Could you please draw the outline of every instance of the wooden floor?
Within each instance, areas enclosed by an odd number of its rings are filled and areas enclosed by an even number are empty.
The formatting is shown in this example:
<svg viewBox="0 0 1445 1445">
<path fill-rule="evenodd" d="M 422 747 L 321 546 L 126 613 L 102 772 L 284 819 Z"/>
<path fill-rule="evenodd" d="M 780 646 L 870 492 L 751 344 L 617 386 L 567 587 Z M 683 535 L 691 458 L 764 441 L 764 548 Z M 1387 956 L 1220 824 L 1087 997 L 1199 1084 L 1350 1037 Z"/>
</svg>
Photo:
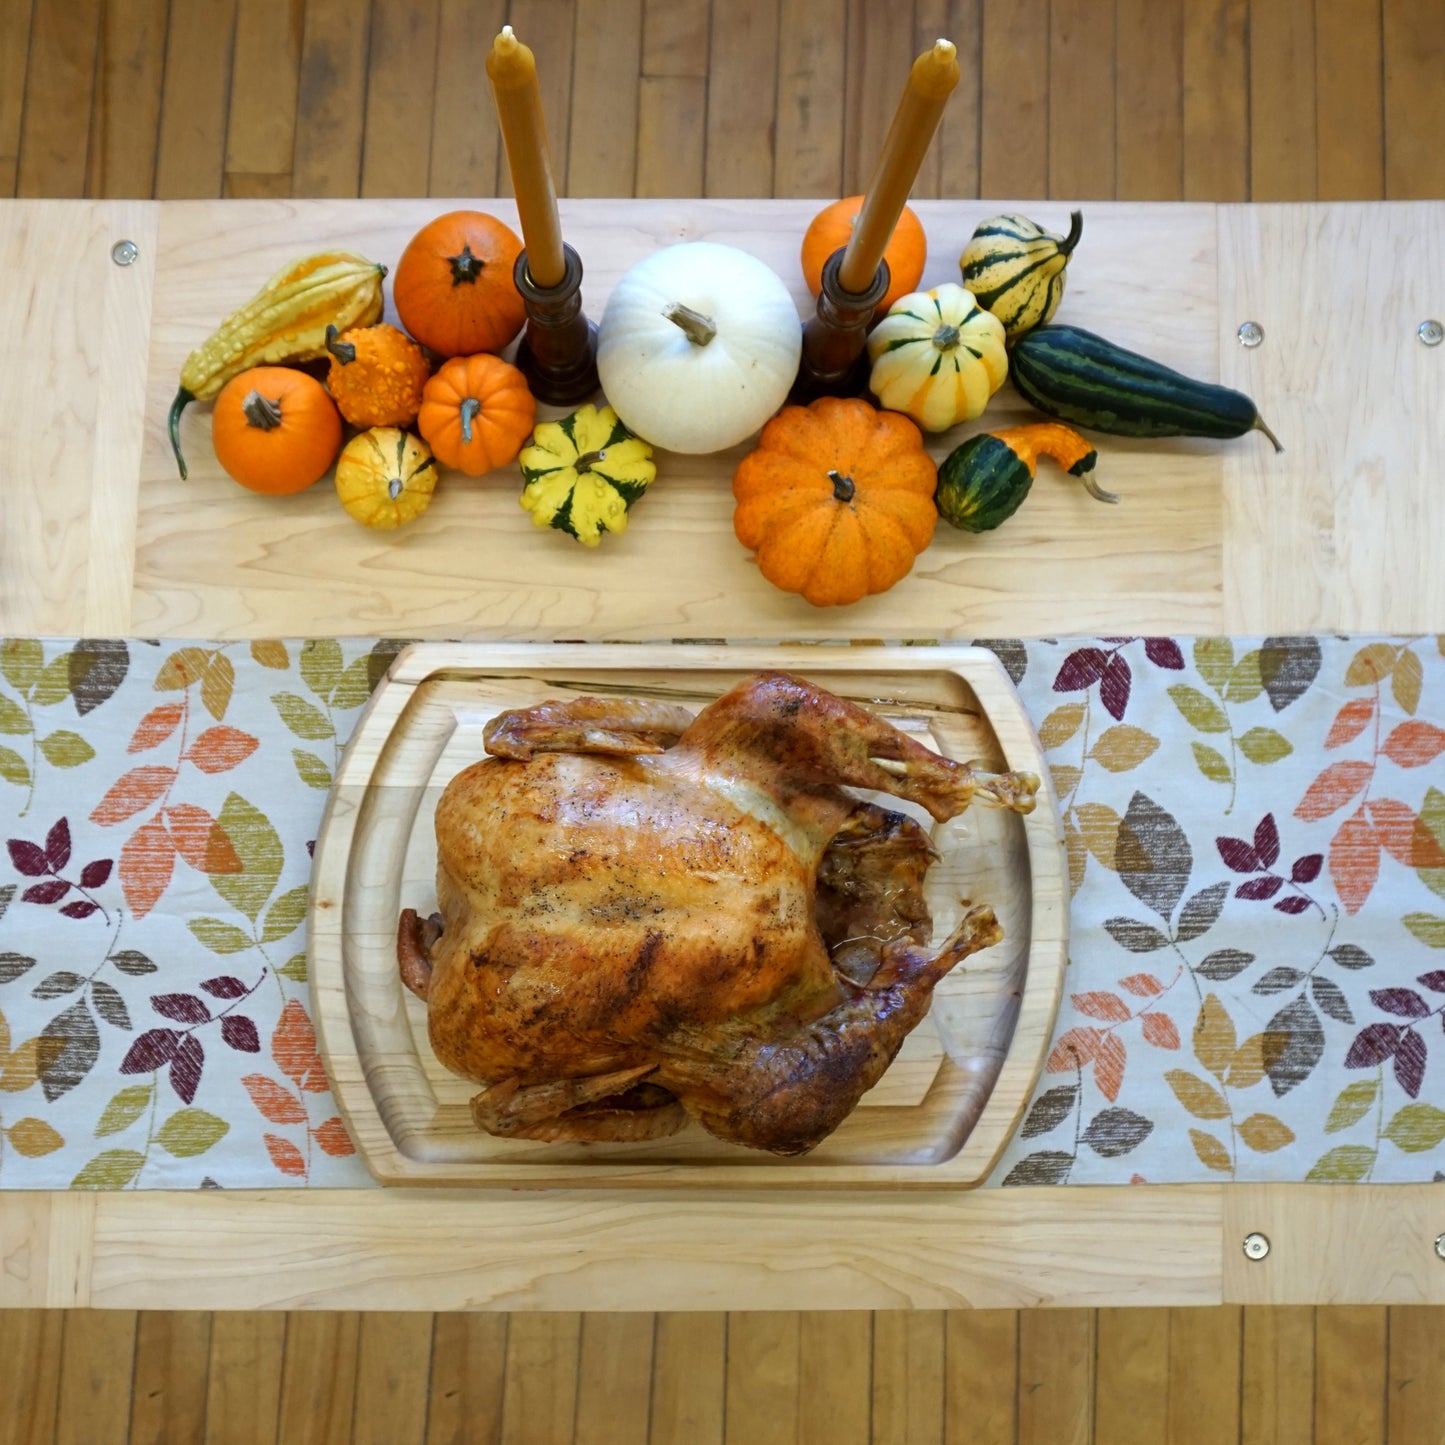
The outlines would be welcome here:
<svg viewBox="0 0 1445 1445">
<path fill-rule="evenodd" d="M 537 52 L 560 185 L 571 195 L 837 196 L 863 187 L 912 54 L 941 33 L 957 42 L 965 76 L 918 187 L 919 195 L 1222 200 L 1445 197 L 1445 0 L 802 0 L 165 0 L 0 0 L 0 196 L 463 196 L 507 193 L 481 56 L 505 19 Z M 907 1314 L 447 1315 L 0 1313 L 0 1445 L 12 1442 L 430 1442 L 686 1442 L 938 1445 L 1213 1442 L 1445 1445 L 1445 1312 L 1422 1309 L 1230 1309 Z"/>
</svg>

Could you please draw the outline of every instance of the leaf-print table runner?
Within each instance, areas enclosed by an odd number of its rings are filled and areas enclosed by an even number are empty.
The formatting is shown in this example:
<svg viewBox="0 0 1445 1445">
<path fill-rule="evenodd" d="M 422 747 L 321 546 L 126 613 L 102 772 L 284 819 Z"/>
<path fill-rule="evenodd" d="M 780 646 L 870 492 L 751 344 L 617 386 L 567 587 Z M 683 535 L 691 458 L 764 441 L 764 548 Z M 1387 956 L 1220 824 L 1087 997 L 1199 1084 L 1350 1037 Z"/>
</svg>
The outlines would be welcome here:
<svg viewBox="0 0 1445 1445">
<path fill-rule="evenodd" d="M 1070 968 L 1047 1068 L 994 1184 L 1303 1180 L 1413 1181 L 1445 1178 L 1445 643 L 1431 638 L 985 640 L 1004 662 L 1040 732 L 1064 814 L 1072 888 Z M 0 1188 L 167 1188 L 369 1184 L 330 1097 L 309 1014 L 303 922 L 311 849 L 340 749 L 398 644 L 326 640 L 216 644 L 10 639 L 0 645 Z"/>
</svg>

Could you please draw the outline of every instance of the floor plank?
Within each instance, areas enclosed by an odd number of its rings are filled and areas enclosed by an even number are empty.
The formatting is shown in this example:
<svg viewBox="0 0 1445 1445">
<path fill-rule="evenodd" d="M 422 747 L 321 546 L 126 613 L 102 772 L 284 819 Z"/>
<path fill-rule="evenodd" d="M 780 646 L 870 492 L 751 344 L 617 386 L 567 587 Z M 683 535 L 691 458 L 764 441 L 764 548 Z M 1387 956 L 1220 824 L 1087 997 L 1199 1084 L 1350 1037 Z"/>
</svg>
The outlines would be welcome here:
<svg viewBox="0 0 1445 1445">
<path fill-rule="evenodd" d="M 1052 196 L 1068 199 L 1112 199 L 1115 193 L 1115 154 L 1125 138 L 1116 136 L 1116 88 L 1120 91 L 1120 106 L 1124 104 L 1122 89 L 1114 84 L 1116 38 L 1114 14 L 1091 0 L 1052 0 L 1047 61 L 1049 80 L 1049 191 Z"/>
<path fill-rule="evenodd" d="M 1316 74 L 1317 194 L 1320 201 L 1380 199 L 1384 194 L 1384 98 L 1382 80 L 1382 15 L 1379 0 L 1316 0 L 1314 16 Z M 1445 14 L 1442 10 L 1439 22 L 1445 26 Z"/>
<path fill-rule="evenodd" d="M 1249 40 L 1249 114 L 1252 200 L 1258 201 L 1314 200 L 1316 193 L 1316 109 L 1313 0 L 1264 0 L 1251 6 Z"/>
<path fill-rule="evenodd" d="M 1250 147 L 1248 30 L 1249 0 L 1189 0 L 1183 10 L 1182 55 L 1182 133 L 1184 198 L 1196 201 L 1243 201 L 1250 196 Z"/>
<path fill-rule="evenodd" d="M 228 1311 L 213 1314 L 209 1357 L 204 1445 L 252 1445 L 275 1437 L 282 1382 L 286 1316 L 279 1313 Z"/>
<path fill-rule="evenodd" d="M 575 1445 L 626 1445 L 648 1439 L 650 1392 L 655 1324 L 653 1315 L 645 1313 L 598 1313 L 583 1316 L 578 1370 Z"/>
<path fill-rule="evenodd" d="M 773 196 L 773 119 L 776 103 L 776 64 L 766 63 L 778 49 L 778 13 L 776 0 L 731 0 L 713 7 L 704 165 L 704 194 L 710 197 Z"/>
<path fill-rule="evenodd" d="M 13 196 L 16 181 L 33 5 L 34 0 L 0 0 L 0 199 Z"/>
<path fill-rule="evenodd" d="M 171 0 L 167 33 L 166 60 L 156 163 L 155 194 L 158 199 L 213 198 L 222 194 L 232 66 L 231 59 L 237 0 Z"/>
<path fill-rule="evenodd" d="M 362 1315 L 328 1311 L 296 1311 L 287 1316 L 277 1437 L 281 1445 L 349 1445 L 357 1378 L 358 1346 Z"/>
<path fill-rule="evenodd" d="M 1169 1414 L 1170 1361 L 1170 1312 L 1165 1309 L 1137 1309 L 1113 1308 L 1097 1311 L 1097 1366 L 1094 1409 L 1094 1438 L 1115 1445 L 1155 1445 L 1166 1438 Z"/>
<path fill-rule="evenodd" d="M 635 184 L 637 197 L 697 196 L 703 193 L 705 142 L 707 115 L 707 81 L 691 77 L 645 76 L 640 81 L 638 108 L 638 154 Z"/>
<path fill-rule="evenodd" d="M 800 1315 L 792 1312 L 732 1312 L 728 1317 L 726 1370 L 725 1445 L 791 1445 L 796 1440 L 800 1381 Z"/>
<path fill-rule="evenodd" d="M 506 16 L 506 0 L 440 0 L 436 72 L 432 121 L 428 194 L 439 197 L 487 197 L 497 195 L 500 136 L 495 106 L 489 85 L 482 83 L 486 55 Z"/>
<path fill-rule="evenodd" d="M 864 194 L 875 171 L 915 57 L 912 28 L 900 25 L 894 8 L 864 0 L 850 0 L 846 7 L 846 101 L 842 116 L 843 162 L 842 195 Z M 779 84 L 779 105 L 783 104 L 783 86 Z M 779 187 L 775 194 L 788 194 Z"/>
<path fill-rule="evenodd" d="M 641 0 L 592 0 L 585 10 L 586 56 L 584 64 L 574 64 L 568 156 L 568 194 L 579 196 L 632 197 L 636 182 L 638 91 L 633 79 L 640 74 L 643 14 Z"/>
<path fill-rule="evenodd" d="M 1047 66 L 1039 64 L 1040 37 L 1048 34 L 1049 0 L 982 0 L 982 39 L 983 53 L 981 110 L 980 181 L 982 196 L 1026 199 L 1049 194 L 1048 147 L 1050 103 Z"/>
<path fill-rule="evenodd" d="M 1314 1435 L 1315 1309 L 1297 1306 L 1276 1308 L 1254 1307 L 1244 1308 L 1241 1374 L 1241 1445 L 1310 1445 Z"/>
<path fill-rule="evenodd" d="M 211 1316 L 205 1313 L 174 1311 L 144 1311 L 138 1315 L 129 1429 L 129 1445 L 191 1445 L 204 1434 L 211 1328 Z"/>
<path fill-rule="evenodd" d="M 1386 196 L 1391 199 L 1417 199 L 1445 197 L 1445 88 L 1440 82 L 1445 70 L 1445 29 L 1439 0 L 1383 0 L 1383 77 L 1384 83 Z"/>
<path fill-rule="evenodd" d="M 100 38 L 87 160 L 86 195 L 113 198 L 151 198 L 154 188 L 162 77 L 164 67 L 168 0 L 105 0 Z"/>
<path fill-rule="evenodd" d="M 649 1445 L 722 1445 L 727 1345 L 727 1316 L 714 1312 L 663 1313 L 656 1314 L 651 1392 Z"/>
<path fill-rule="evenodd" d="M 1083 1309 L 1043 1309 L 1021 1313 L 1019 1322 L 1017 1439 L 1020 1445 L 1087 1445 L 1091 1438 L 1094 1352 L 1094 1311 Z"/>
<path fill-rule="evenodd" d="M 1445 1445 L 1445 1318 L 1437 1307 L 1393 1307 L 1389 1313 L 1387 1434 L 1390 1445 Z"/>
<path fill-rule="evenodd" d="M 0 1309 L 0 1399 L 6 1403 L 0 1410 L 0 1445 L 48 1445 L 55 1437 L 61 1357 L 67 1316 L 61 1312 L 36 1309 Z"/>
<path fill-rule="evenodd" d="M 300 59 L 304 27 L 304 0 L 237 0 L 231 84 L 225 148 L 225 195 L 253 196 L 261 184 L 277 190 L 283 181 L 288 191 L 293 166 Z"/>
<path fill-rule="evenodd" d="M 1337 1307 L 1315 1311 L 1315 1445 L 1382 1445 L 1386 1438 L 1387 1348 L 1387 1310 L 1382 1307 Z"/>
<path fill-rule="evenodd" d="M 774 182 L 776 195 L 835 199 L 845 194 L 843 176 L 845 76 L 844 47 L 837 42 L 847 23 L 847 0 L 781 0 L 779 15 L 777 128 Z"/>
<path fill-rule="evenodd" d="M 576 20 L 574 0 L 509 0 L 507 19 L 519 39 L 534 51 L 555 185 L 559 195 L 567 194 L 568 176 L 567 140 L 570 134 L 570 106 Z M 499 195 L 513 195 L 510 174 L 504 159 L 499 169 Z M 484 72 L 476 78 L 479 84 L 486 85 Z"/>
<path fill-rule="evenodd" d="M 581 1324 L 582 1316 L 574 1313 L 542 1312 L 513 1314 L 510 1319 L 506 1348 L 501 1437 L 502 1445 L 571 1445 L 574 1430 Z"/>
<path fill-rule="evenodd" d="M 480 1313 L 448 1313 L 436 1315 L 433 1336 L 426 1445 L 498 1445 L 500 1438 L 508 1317 L 504 1314 Z"/>
<path fill-rule="evenodd" d="M 945 1401 L 944 1440 L 947 1445 L 1011 1445 L 1017 1435 L 1019 1313 L 1012 1311 L 993 1310 L 979 1311 L 955 1310 L 947 1312 L 945 1327 Z"/>
<path fill-rule="evenodd" d="M 65 5 L 40 0 L 34 11 L 30 31 L 15 194 L 22 197 L 80 197 L 84 195 L 91 124 L 91 109 L 101 21 L 101 0 L 77 0 Z"/>
<path fill-rule="evenodd" d="M 1183 194 L 1183 0 L 1119 0 L 1116 9 L 1117 38 L 1115 84 L 1117 99 L 1116 136 L 1116 192 L 1119 200 L 1178 200 Z"/>
<path fill-rule="evenodd" d="M 417 81 L 435 74 L 438 37 L 438 0 L 372 0 L 360 195 L 368 197 L 411 196 L 425 195 L 428 191 L 434 100 L 432 85 Z M 487 90 L 484 73 L 474 78 L 480 89 Z"/>
<path fill-rule="evenodd" d="M 944 1436 L 946 1377 L 944 1311 L 881 1311 L 874 1315 L 872 1417 L 874 1445 L 936 1445 Z"/>
<path fill-rule="evenodd" d="M 357 1354 L 356 1379 L 350 1440 L 355 1445 L 423 1445 L 427 1425 L 427 1400 L 432 1343 L 433 1315 L 424 1312 L 368 1312 L 361 1317 Z"/>
<path fill-rule="evenodd" d="M 354 197 L 359 194 L 363 137 L 365 127 L 370 9 L 351 0 L 307 0 L 298 80 L 296 136 L 292 167 L 292 185 L 296 195 L 311 197 Z"/>
<path fill-rule="evenodd" d="M 642 61 L 642 74 L 651 77 L 685 77 L 704 78 L 708 75 L 709 36 L 711 23 L 711 6 L 708 0 L 644 0 L 644 19 Z"/>
<path fill-rule="evenodd" d="M 1167 1439 L 1171 1445 L 1235 1445 L 1240 1436 L 1241 1354 L 1242 1310 L 1236 1306 L 1169 1310 L 1168 1400 Z"/>
<path fill-rule="evenodd" d="M 137 1316 L 135 1311 L 74 1310 L 66 1313 L 60 1367 L 59 1400 L 54 1437 L 56 1445 L 127 1445 L 136 1341 Z"/>
<path fill-rule="evenodd" d="M 813 1311 L 799 1316 L 799 1371 L 797 1440 L 800 1445 L 865 1445 L 882 1439 L 874 1412 L 874 1320 L 884 1318 L 865 1311 Z"/>
<path fill-rule="evenodd" d="M 931 189 L 917 192 L 947 198 L 980 196 L 980 149 L 983 71 L 983 0 L 915 0 L 916 36 L 920 52 L 928 40 L 941 37 L 951 39 L 957 48 L 961 72 L 960 82 L 944 111 L 933 147 L 937 154 L 937 178 Z"/>
</svg>

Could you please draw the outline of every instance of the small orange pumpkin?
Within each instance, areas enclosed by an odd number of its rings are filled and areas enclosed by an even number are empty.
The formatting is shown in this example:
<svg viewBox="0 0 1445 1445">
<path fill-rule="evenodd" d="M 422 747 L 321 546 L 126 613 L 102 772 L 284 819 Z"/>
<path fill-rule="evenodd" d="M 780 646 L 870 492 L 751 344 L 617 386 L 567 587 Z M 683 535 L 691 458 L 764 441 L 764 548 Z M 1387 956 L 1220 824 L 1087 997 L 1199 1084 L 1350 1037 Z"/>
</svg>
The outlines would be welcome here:
<svg viewBox="0 0 1445 1445">
<path fill-rule="evenodd" d="M 384 323 L 366 327 L 358 327 L 339 334 L 334 326 L 327 327 L 326 348 L 332 357 L 327 386 L 345 420 L 358 427 L 406 426 L 415 421 L 430 368 L 421 347 L 397 329 Z"/>
<path fill-rule="evenodd" d="M 932 537 L 937 518 L 933 500 L 937 472 L 915 423 L 898 413 L 882 412 L 862 400 L 825 397 L 806 407 L 788 406 L 765 426 L 758 448 L 743 459 L 734 473 L 735 532 L 742 545 L 756 550 L 759 569 L 770 582 L 819 606 L 847 604 L 888 589 L 905 576 Z"/>
<path fill-rule="evenodd" d="M 342 427 L 336 408 L 320 382 L 304 372 L 284 367 L 258 367 L 242 372 L 225 385 L 215 403 L 212 422 L 213 445 L 218 461 L 231 477 L 247 489 L 270 495 L 290 495 L 309 487 L 327 472 L 341 447 Z"/>
<path fill-rule="evenodd" d="M 520 369 L 489 353 L 449 359 L 425 385 L 417 427 L 441 463 L 474 477 L 515 460 L 533 430 L 537 406 Z"/>
<path fill-rule="evenodd" d="M 811 293 L 816 297 L 821 289 L 823 268 L 830 255 L 849 243 L 865 197 L 854 196 L 832 203 L 815 217 L 805 232 L 801 257 L 804 276 Z M 905 207 L 883 254 L 890 271 L 890 287 L 876 309 L 877 314 L 884 314 L 895 301 L 916 289 L 924 271 L 927 246 L 924 230 L 915 212 Z"/>
<path fill-rule="evenodd" d="M 523 244 L 507 225 L 484 212 L 454 211 L 436 218 L 417 233 L 405 249 L 393 278 L 393 299 L 401 321 L 411 335 L 438 355 L 450 357 L 502 350 L 519 332 L 525 319 L 524 305 L 513 280 L 513 270 Z"/>
</svg>

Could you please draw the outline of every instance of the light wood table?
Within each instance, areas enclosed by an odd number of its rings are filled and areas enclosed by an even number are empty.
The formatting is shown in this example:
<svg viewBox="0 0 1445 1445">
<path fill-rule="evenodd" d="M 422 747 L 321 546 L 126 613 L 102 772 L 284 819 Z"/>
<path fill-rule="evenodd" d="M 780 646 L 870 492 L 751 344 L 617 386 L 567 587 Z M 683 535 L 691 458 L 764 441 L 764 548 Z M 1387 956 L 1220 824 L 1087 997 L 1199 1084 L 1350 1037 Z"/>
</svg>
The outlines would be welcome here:
<svg viewBox="0 0 1445 1445">
<path fill-rule="evenodd" d="M 337 242 L 389 263 L 440 202 L 0 202 L 0 458 L 0 634 L 219 637 L 338 634 L 586 639 L 936 637 L 1087 632 L 1437 631 L 1445 628 L 1445 352 L 1416 339 L 1421 320 L 1445 317 L 1445 204 L 1251 206 L 1089 204 L 1064 316 L 1193 373 L 1248 390 L 1288 449 L 1277 458 L 1258 435 L 1228 444 L 1103 442 L 1099 474 L 1126 502 L 1106 509 L 1047 475 L 1009 528 L 982 540 L 942 534 L 898 589 L 849 610 L 824 614 L 770 589 L 732 538 L 727 480 L 734 458 L 661 458 L 661 478 L 625 536 L 586 556 L 533 529 L 517 507 L 515 478 L 450 483 L 423 521 L 398 538 L 365 533 L 342 515 L 326 488 L 275 504 L 226 484 L 209 457 L 203 408 L 187 414 L 192 482 L 179 483 L 164 447 L 164 416 L 184 354 L 289 257 Z M 0 1194 L 0 1306 L 707 1309 L 1445 1301 L 1445 1268 L 1432 1243 L 1445 1228 L 1445 1190 L 1425 1187 L 1227 1186 L 783 1193 L 276 1191 L 229 1193 Z M 595 319 L 616 276 L 652 247 L 680 239 L 727 239 L 767 259 L 802 296 L 796 245 L 814 202 L 564 202 L 564 229 L 588 266 L 583 294 Z M 934 246 L 924 284 L 954 278 L 954 259 L 976 221 L 1007 203 L 965 201 L 917 205 Z M 1240 1240 L 1254 1228 L 1273 1240 L 1267 1263 L 1246 1262 Z M 1246 351 L 1235 331 L 1247 319 L 1264 327 L 1264 344 Z M 111 245 L 124 237 L 139 248 L 133 266 L 112 263 Z M 1017 207 L 1058 221 L 1062 202 Z"/>
</svg>

